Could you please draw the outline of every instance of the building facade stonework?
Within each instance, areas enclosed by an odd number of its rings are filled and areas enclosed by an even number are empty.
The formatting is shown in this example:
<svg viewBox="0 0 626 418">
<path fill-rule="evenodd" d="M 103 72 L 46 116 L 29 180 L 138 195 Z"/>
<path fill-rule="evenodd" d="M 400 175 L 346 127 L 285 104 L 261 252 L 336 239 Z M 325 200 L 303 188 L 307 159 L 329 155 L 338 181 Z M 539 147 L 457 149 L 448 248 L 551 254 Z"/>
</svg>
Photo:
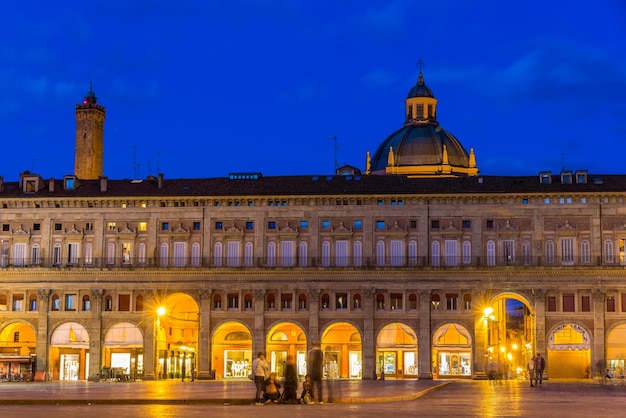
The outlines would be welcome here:
<svg viewBox="0 0 626 418">
<path fill-rule="evenodd" d="M 540 351 L 547 360 L 548 377 L 590 377 L 608 368 L 622 374 L 626 352 L 626 175 L 592 175 L 583 170 L 525 176 L 480 176 L 473 150 L 468 153 L 451 134 L 437 135 L 436 100 L 420 75 L 407 100 L 407 122 L 367 160 L 364 175 L 357 169 L 342 175 L 264 177 L 261 173 L 235 173 L 221 178 L 168 180 L 162 174 L 144 179 L 116 180 L 90 175 L 48 179 L 25 171 L 17 182 L 0 181 L 0 379 L 9 380 L 32 378 L 62 380 L 112 378 L 174 379 L 183 377 L 230 379 L 246 378 L 256 352 L 264 350 L 273 370 L 281 376 L 287 355 L 294 359 L 300 377 L 306 372 L 306 353 L 315 341 L 322 343 L 326 376 L 350 379 L 397 378 L 486 378 L 499 374 L 506 378 L 524 378 L 526 360 Z M 98 105 L 101 109 L 93 114 L 103 123 L 104 108 Z"/>
</svg>

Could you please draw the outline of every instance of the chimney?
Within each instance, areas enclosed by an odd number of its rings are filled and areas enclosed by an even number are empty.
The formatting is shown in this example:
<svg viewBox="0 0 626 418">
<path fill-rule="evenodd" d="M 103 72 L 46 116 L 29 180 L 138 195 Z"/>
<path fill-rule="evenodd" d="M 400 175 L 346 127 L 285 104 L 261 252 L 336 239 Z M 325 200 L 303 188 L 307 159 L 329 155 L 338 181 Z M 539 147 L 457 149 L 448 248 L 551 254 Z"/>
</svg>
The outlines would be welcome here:
<svg viewBox="0 0 626 418">
<path fill-rule="evenodd" d="M 162 189 L 163 187 L 163 180 L 164 176 L 163 173 L 159 173 L 158 176 L 157 183 L 158 189 Z"/>
<path fill-rule="evenodd" d="M 2 176 L 0 176 L 0 192 L 4 191 L 4 177 Z"/>
<path fill-rule="evenodd" d="M 108 181 L 108 177 L 104 176 L 100 176 L 99 178 L 100 182 L 100 191 L 103 192 L 107 192 Z"/>
<path fill-rule="evenodd" d="M 49 189 L 49 192 L 54 192 L 55 186 L 55 179 L 50 177 L 48 185 Z"/>
</svg>

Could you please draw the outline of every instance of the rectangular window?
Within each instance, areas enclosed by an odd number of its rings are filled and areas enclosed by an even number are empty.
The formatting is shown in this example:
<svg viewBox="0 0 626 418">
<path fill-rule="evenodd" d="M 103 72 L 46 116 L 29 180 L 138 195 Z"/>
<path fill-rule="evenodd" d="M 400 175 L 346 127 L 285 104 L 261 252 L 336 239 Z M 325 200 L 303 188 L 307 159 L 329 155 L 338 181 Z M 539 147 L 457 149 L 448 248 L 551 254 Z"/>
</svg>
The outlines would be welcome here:
<svg viewBox="0 0 626 418">
<path fill-rule="evenodd" d="M 143 232 L 147 231 L 147 222 L 139 222 L 138 226 L 138 230 L 141 232 Z"/>
<path fill-rule="evenodd" d="M 118 298 L 119 305 L 118 308 L 119 311 L 123 311 L 127 312 L 130 311 L 130 295 L 128 294 L 120 294 Z"/>
<path fill-rule="evenodd" d="M 401 310 L 402 308 L 403 295 L 400 293 L 391 293 L 390 298 L 391 310 Z"/>
<path fill-rule="evenodd" d="M 415 220 L 411 220 L 410 223 L 410 229 L 417 229 L 417 221 Z"/>
<path fill-rule="evenodd" d="M 348 300 L 347 295 L 346 293 L 336 293 L 335 297 L 336 305 L 336 309 L 339 310 L 347 309 L 347 304 Z"/>
<path fill-rule="evenodd" d="M 291 310 L 292 308 L 292 294 L 288 293 L 284 293 L 282 294 L 281 295 L 281 310 Z"/>
<path fill-rule="evenodd" d="M 446 306 L 447 310 L 451 311 L 455 311 L 458 310 L 458 294 L 446 294 Z"/>
<path fill-rule="evenodd" d="M 10 225 L 8 224 L 2 224 L 2 231 L 4 232 L 8 232 L 10 229 Z"/>
<path fill-rule="evenodd" d="M 19 331 L 16 331 L 15 333 L 14 331 L 13 342 L 19 342 L 19 338 L 20 334 Z"/>
<path fill-rule="evenodd" d="M 13 311 L 16 312 L 20 312 L 23 310 L 24 296 L 23 294 L 14 294 L 13 297 Z"/>
<path fill-rule="evenodd" d="M 548 296 L 547 299 L 548 311 L 551 312 L 556 312 L 556 296 Z"/>
<path fill-rule="evenodd" d="M 33 226 L 33 230 L 35 231 L 39 231 L 41 228 L 39 223 L 35 223 Z"/>
<path fill-rule="evenodd" d="M 562 264 L 566 265 L 570 265 L 574 264 L 574 243 L 573 239 L 561 239 L 561 250 Z"/>
<path fill-rule="evenodd" d="M 445 240 L 445 262 L 447 266 L 456 266 L 458 259 L 457 240 Z"/>
<path fill-rule="evenodd" d="M 220 221 L 216 221 L 215 224 L 215 230 L 222 230 L 223 228 L 223 223 Z"/>
<path fill-rule="evenodd" d="M 584 312 L 590 312 L 590 296 L 582 296 L 581 299 L 581 311 Z"/>
<path fill-rule="evenodd" d="M 335 262 L 336 266 L 339 266 L 343 267 L 348 266 L 348 246 L 349 242 L 346 240 L 337 240 L 335 244 Z"/>
<path fill-rule="evenodd" d="M 563 312 L 575 312 L 575 295 L 573 294 L 563 294 Z"/>
<path fill-rule="evenodd" d="M 247 221 L 246 224 L 246 230 L 250 231 L 254 230 L 254 222 L 252 221 Z"/>
<path fill-rule="evenodd" d="M 329 229 L 330 227 L 330 221 L 328 220 L 322 220 L 322 228 L 325 229 Z"/>
<path fill-rule="evenodd" d="M 271 230 L 275 230 L 276 228 L 276 222 L 272 221 L 269 221 L 268 224 L 268 229 Z"/>
<path fill-rule="evenodd" d="M 471 221 L 469 220 L 463 220 L 462 223 L 462 227 L 465 229 L 470 229 L 471 227 Z"/>
<path fill-rule="evenodd" d="M 54 226 L 54 230 L 57 231 L 61 231 L 62 229 L 62 224 L 60 223 L 55 223 Z"/>
<path fill-rule="evenodd" d="M 227 295 L 228 303 L 228 309 L 239 309 L 239 295 L 237 294 L 231 293 Z"/>
<path fill-rule="evenodd" d="M 360 220 L 356 220 L 353 222 L 353 226 L 355 230 L 362 230 L 362 221 Z"/>
<path fill-rule="evenodd" d="M 165 230 L 169 230 L 169 222 L 162 222 L 161 227 L 161 229 L 165 231 Z"/>
<path fill-rule="evenodd" d="M 606 307 L 607 312 L 616 312 L 615 299 L 615 297 L 613 296 L 607 296 Z"/>
<path fill-rule="evenodd" d="M 308 221 L 304 220 L 301 220 L 300 223 L 300 229 L 307 229 L 308 227 Z"/>
<path fill-rule="evenodd" d="M 380 221 L 376 221 L 376 229 L 385 229 L 385 221 L 384 221 L 378 220 Z"/>
<path fill-rule="evenodd" d="M 492 220 L 486 220 L 486 228 L 489 229 L 493 229 L 494 227 L 494 221 Z"/>
<path fill-rule="evenodd" d="M 193 222 L 193 230 L 200 230 L 201 228 L 201 223 L 196 221 L 197 222 Z"/>
<path fill-rule="evenodd" d="M 108 222 L 107 226 L 107 230 L 110 232 L 112 232 L 116 231 L 116 222 Z"/>
<path fill-rule="evenodd" d="M 439 220 L 432 220 L 431 223 L 431 228 L 434 229 L 439 229 L 440 227 L 440 225 Z"/>
<path fill-rule="evenodd" d="M 74 294 L 66 294 L 65 297 L 65 310 L 68 311 L 76 311 L 76 295 Z"/>
<path fill-rule="evenodd" d="M 88 231 L 93 231 L 94 227 L 94 226 L 93 222 L 86 222 L 85 226 L 85 230 Z"/>
</svg>

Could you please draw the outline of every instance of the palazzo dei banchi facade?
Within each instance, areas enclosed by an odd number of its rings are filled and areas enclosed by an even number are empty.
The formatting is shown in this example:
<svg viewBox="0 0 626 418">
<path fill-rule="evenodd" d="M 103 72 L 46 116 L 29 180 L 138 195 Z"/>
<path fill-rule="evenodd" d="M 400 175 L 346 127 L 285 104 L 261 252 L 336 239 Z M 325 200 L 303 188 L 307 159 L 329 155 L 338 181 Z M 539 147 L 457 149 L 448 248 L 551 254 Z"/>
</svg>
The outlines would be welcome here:
<svg viewBox="0 0 626 418">
<path fill-rule="evenodd" d="M 178 379 L 193 372 L 196 379 L 235 379 L 246 377 L 255 354 L 264 350 L 273 370 L 281 376 L 286 356 L 293 358 L 301 378 L 306 370 L 306 353 L 314 341 L 322 342 L 327 376 L 347 379 L 400 378 L 484 378 L 494 365 L 509 378 L 523 378 L 527 359 L 539 351 L 546 357 L 548 378 L 591 378 L 607 367 L 622 375 L 626 353 L 626 175 L 599 175 L 580 170 L 522 176 L 486 176 L 479 173 L 475 155 L 436 122 L 437 101 L 421 74 L 405 100 L 406 122 L 367 157 L 364 171 L 346 165 L 332 175 L 264 176 L 260 173 L 231 173 L 219 178 L 167 179 L 161 174 L 143 179 L 115 180 L 103 176 L 105 111 L 91 89 L 76 110 L 75 173 L 56 180 L 25 171 L 16 182 L 0 182 L 0 380 L 94 380 L 105 367 L 142 379 Z"/>
</svg>

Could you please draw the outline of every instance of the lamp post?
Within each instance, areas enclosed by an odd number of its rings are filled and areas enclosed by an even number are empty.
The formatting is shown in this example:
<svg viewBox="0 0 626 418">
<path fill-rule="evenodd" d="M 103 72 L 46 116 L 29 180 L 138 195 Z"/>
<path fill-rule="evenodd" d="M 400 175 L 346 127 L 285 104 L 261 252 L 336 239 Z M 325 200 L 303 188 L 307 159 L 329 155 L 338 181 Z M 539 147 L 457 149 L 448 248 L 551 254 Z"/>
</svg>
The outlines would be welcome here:
<svg viewBox="0 0 626 418">
<path fill-rule="evenodd" d="M 157 315 L 155 319 L 155 334 L 154 341 L 155 339 L 154 354 L 154 365 L 155 379 L 160 379 L 161 375 L 161 371 L 159 353 L 159 342 L 161 326 L 161 322 L 160 318 L 164 315 L 166 311 L 164 307 L 159 306 L 156 311 Z"/>
<path fill-rule="evenodd" d="M 497 372 L 497 370 L 494 370 L 493 357 L 492 335 L 491 323 L 496 320 L 493 314 L 493 307 L 486 307 L 483 311 L 483 319 L 484 325 L 486 329 L 487 335 L 487 345 L 488 343 L 485 368 L 487 375 L 489 379 L 494 379 Z"/>
</svg>

